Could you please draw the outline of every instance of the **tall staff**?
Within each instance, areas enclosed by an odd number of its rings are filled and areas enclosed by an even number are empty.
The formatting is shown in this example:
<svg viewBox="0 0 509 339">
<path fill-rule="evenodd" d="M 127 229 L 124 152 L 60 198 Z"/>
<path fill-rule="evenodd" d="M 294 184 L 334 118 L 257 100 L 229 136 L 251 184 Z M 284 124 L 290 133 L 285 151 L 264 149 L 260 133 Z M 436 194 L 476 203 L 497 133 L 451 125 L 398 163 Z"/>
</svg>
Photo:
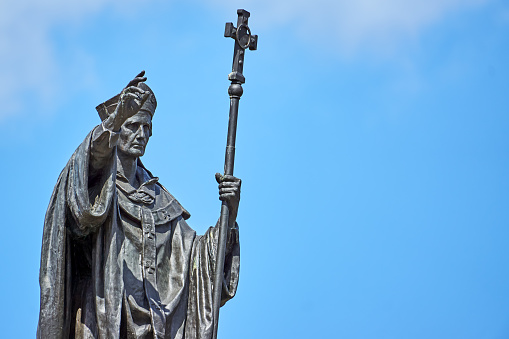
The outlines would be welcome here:
<svg viewBox="0 0 509 339">
<path fill-rule="evenodd" d="M 229 121 L 225 156 L 224 175 L 233 175 L 234 163 L 236 134 L 239 100 L 243 93 L 242 83 L 246 81 L 243 75 L 244 53 L 246 49 L 257 50 L 257 35 L 252 35 L 248 25 L 249 12 L 239 8 L 237 11 L 238 16 L 237 27 L 234 27 L 233 23 L 226 23 L 224 36 L 232 38 L 235 40 L 234 54 L 232 72 L 227 76 L 231 83 L 228 89 L 230 100 Z M 224 277 L 223 273 L 228 226 L 229 209 L 227 203 L 223 201 L 221 209 L 218 244 L 216 258 L 216 267 L 214 281 L 213 304 L 213 339 L 217 339 L 217 334 L 219 313 L 219 309 L 221 305 L 221 296 Z"/>
</svg>

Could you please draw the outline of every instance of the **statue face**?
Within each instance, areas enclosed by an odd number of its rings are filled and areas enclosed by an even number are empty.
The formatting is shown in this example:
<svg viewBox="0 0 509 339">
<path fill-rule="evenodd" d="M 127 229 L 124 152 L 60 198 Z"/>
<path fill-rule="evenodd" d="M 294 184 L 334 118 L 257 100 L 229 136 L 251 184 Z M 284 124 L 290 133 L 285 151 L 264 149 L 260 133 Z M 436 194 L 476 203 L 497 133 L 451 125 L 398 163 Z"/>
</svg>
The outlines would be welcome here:
<svg viewBox="0 0 509 339">
<path fill-rule="evenodd" d="M 146 111 L 139 111 L 139 112 L 125 121 L 121 128 L 119 138 L 118 151 L 125 156 L 132 157 L 140 157 L 144 155 L 146 146 L 152 133 L 152 126 L 150 113 Z"/>
</svg>

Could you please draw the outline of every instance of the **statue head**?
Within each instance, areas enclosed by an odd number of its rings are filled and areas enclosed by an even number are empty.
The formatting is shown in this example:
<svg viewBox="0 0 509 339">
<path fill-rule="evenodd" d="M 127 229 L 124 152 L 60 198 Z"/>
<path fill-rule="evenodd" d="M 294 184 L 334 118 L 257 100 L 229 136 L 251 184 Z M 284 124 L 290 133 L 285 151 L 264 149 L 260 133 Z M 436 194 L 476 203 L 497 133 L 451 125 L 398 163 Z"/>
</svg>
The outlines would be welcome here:
<svg viewBox="0 0 509 339">
<path fill-rule="evenodd" d="M 134 115 L 126 120 L 122 126 L 120 132 L 117 150 L 120 156 L 135 157 L 140 157 L 144 155 L 146 146 L 152 133 L 152 116 L 150 112 L 146 110 L 140 110 Z"/>
<path fill-rule="evenodd" d="M 149 91 L 150 95 L 137 113 L 126 120 L 120 129 L 120 133 L 117 152 L 121 155 L 129 157 L 140 157 L 144 155 L 146 146 L 150 137 L 152 134 L 152 118 L 155 112 L 157 106 L 157 102 L 154 94 L 150 87 L 142 82 L 136 86 L 145 91 Z M 120 93 L 114 97 L 99 105 L 96 108 L 103 122 L 116 109 L 120 95 Z"/>
</svg>

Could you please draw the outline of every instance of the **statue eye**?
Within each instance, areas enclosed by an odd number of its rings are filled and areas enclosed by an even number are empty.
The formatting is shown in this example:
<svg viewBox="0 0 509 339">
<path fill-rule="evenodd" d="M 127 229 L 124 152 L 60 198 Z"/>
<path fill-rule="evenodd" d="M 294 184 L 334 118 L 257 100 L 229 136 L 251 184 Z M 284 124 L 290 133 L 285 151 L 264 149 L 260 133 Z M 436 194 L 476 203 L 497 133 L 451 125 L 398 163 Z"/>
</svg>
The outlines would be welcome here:
<svg viewBox="0 0 509 339">
<path fill-rule="evenodd" d="M 138 129 L 137 128 L 136 124 L 132 123 L 128 123 L 130 124 L 127 124 L 124 126 L 132 132 L 134 132 Z"/>
<path fill-rule="evenodd" d="M 147 125 L 144 126 L 144 131 L 145 135 L 149 136 L 150 137 L 152 135 L 152 131 L 150 127 Z"/>
</svg>

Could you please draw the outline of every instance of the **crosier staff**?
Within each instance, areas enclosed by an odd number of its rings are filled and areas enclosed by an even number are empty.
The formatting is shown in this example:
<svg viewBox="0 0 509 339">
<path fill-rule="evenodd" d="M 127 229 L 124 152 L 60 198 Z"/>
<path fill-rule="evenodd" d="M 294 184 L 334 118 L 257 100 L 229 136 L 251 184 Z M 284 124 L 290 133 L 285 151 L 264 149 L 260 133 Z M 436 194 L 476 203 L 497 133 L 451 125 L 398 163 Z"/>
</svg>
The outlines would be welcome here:
<svg viewBox="0 0 509 339">
<path fill-rule="evenodd" d="M 242 83 L 246 81 L 243 75 L 244 53 L 246 49 L 257 50 L 257 35 L 252 35 L 248 25 L 249 12 L 239 8 L 237 11 L 238 16 L 237 27 L 233 27 L 233 23 L 226 23 L 224 36 L 233 38 L 235 42 L 232 72 L 227 76 L 231 83 L 228 89 L 230 100 L 229 121 L 225 156 L 224 175 L 233 175 L 235 150 L 235 146 L 237 123 L 239 100 L 243 93 Z M 221 299 L 225 253 L 228 228 L 229 209 L 226 201 L 222 201 L 221 209 L 218 244 L 217 248 L 213 298 L 213 339 L 217 339 L 217 334 L 219 313 L 219 309 L 221 305 Z"/>
</svg>

